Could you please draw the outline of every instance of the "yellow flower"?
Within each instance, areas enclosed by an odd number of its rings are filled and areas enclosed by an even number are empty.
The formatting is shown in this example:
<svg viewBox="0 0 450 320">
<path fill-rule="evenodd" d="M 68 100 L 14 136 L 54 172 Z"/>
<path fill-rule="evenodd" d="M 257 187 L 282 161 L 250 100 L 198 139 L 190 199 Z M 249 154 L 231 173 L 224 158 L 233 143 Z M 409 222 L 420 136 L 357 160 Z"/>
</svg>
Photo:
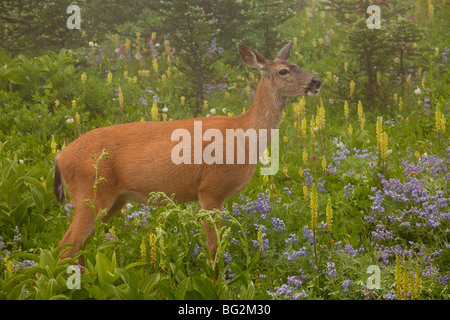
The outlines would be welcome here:
<svg viewBox="0 0 450 320">
<path fill-rule="evenodd" d="M 307 122 L 306 118 L 303 118 L 301 124 L 301 126 L 302 138 L 306 138 Z"/>
<path fill-rule="evenodd" d="M 72 102 L 72 108 L 75 109 L 76 107 L 77 101 L 75 100 L 70 101 Z"/>
<path fill-rule="evenodd" d="M 85 83 L 87 79 L 87 75 L 84 71 L 83 74 L 81 76 L 81 81 L 82 85 L 85 85 Z"/>
<path fill-rule="evenodd" d="M 360 118 L 361 118 L 363 114 L 363 108 L 362 103 L 359 99 L 358 104 L 357 111 L 359 119 Z"/>
<path fill-rule="evenodd" d="M 332 225 L 333 217 L 332 202 L 330 197 L 327 202 L 326 210 L 326 214 L 327 228 L 328 229 L 331 234 L 332 232 Z"/>
<path fill-rule="evenodd" d="M 6 267 L 6 270 L 12 275 L 14 272 L 14 263 L 10 260 L 9 259 L 9 255 L 6 255 L 4 259 L 4 263 Z"/>
<path fill-rule="evenodd" d="M 131 40 L 127 38 L 125 41 L 125 54 L 128 54 L 131 50 Z"/>
<path fill-rule="evenodd" d="M 167 60 L 170 61 L 170 56 L 169 58 L 170 50 L 170 44 L 169 40 L 164 40 L 164 52 L 167 56 Z"/>
<path fill-rule="evenodd" d="M 80 128 L 81 124 L 81 122 L 80 115 L 77 111 L 75 115 L 75 120 L 78 128 Z"/>
<path fill-rule="evenodd" d="M 382 126 L 382 118 L 381 116 L 377 118 L 376 129 L 377 146 L 377 150 L 380 150 L 380 148 L 381 134 L 383 129 Z"/>
<path fill-rule="evenodd" d="M 149 236 L 150 252 L 149 250 L 150 258 L 150 262 L 154 271 L 155 267 L 156 269 L 156 244 L 157 238 L 155 234 L 150 234 Z"/>
<path fill-rule="evenodd" d="M 437 107 L 435 113 L 435 121 L 436 131 L 438 135 L 445 133 L 446 125 L 446 120 L 444 114 L 441 113 L 439 104 L 437 104 Z"/>
<path fill-rule="evenodd" d="M 153 69 L 154 69 L 157 74 L 158 72 L 158 63 L 156 58 L 155 57 L 152 61 Z"/>
<path fill-rule="evenodd" d="M 146 260 L 146 243 L 144 238 L 142 238 L 142 241 L 140 247 L 141 259 L 144 263 Z"/>
<path fill-rule="evenodd" d="M 363 131 L 365 126 L 365 116 L 363 110 L 362 104 L 360 100 L 358 102 L 358 114 L 360 125 L 361 131 Z"/>
<path fill-rule="evenodd" d="M 344 103 L 344 115 L 347 120 L 349 116 L 349 108 L 347 99 Z"/>
<path fill-rule="evenodd" d="M 303 190 L 303 194 L 305 199 L 308 195 L 308 188 L 306 184 L 303 184 L 303 188 L 302 188 Z"/>
<path fill-rule="evenodd" d="M 185 106 L 185 97 L 183 96 L 179 98 L 181 99 L 180 100 L 181 106 Z"/>
<path fill-rule="evenodd" d="M 112 76 L 113 78 L 112 72 L 109 72 L 107 76 L 107 84 L 110 85 L 111 85 L 112 81 Z"/>
<path fill-rule="evenodd" d="M 156 39 L 156 32 L 152 32 L 151 37 L 151 41 L 155 41 Z"/>
<path fill-rule="evenodd" d="M 377 83 L 380 87 L 381 84 L 381 72 L 379 71 L 377 71 L 376 75 Z"/>
<path fill-rule="evenodd" d="M 353 129 L 352 124 L 349 124 L 348 129 L 349 134 L 352 135 L 353 133 Z"/>
<path fill-rule="evenodd" d="M 248 97 L 249 97 L 251 88 L 249 88 L 251 87 L 247 85 L 245 89 L 246 95 Z"/>
<path fill-rule="evenodd" d="M 261 228 L 260 226 L 258 232 L 257 237 L 259 245 L 259 250 L 262 251 L 263 249 L 263 233 Z"/>
<path fill-rule="evenodd" d="M 350 82 L 350 93 L 349 95 L 351 98 L 354 92 L 355 87 L 355 83 L 352 79 Z"/>
<path fill-rule="evenodd" d="M 413 300 L 420 299 L 421 297 L 422 284 L 421 273 L 418 265 L 416 265 L 416 273 L 408 272 L 406 264 L 406 261 L 403 261 L 403 268 L 401 265 L 400 260 L 398 256 L 396 256 L 396 264 L 394 270 L 395 289 L 396 295 L 396 300 Z"/>
<path fill-rule="evenodd" d="M 139 70 L 138 73 L 139 76 L 144 78 L 148 78 L 150 75 L 150 70 Z"/>
<path fill-rule="evenodd" d="M 380 157 L 383 162 L 385 162 L 387 158 L 388 150 L 388 136 L 386 132 L 382 132 L 380 135 Z"/>
<path fill-rule="evenodd" d="M 287 178 L 288 176 L 288 168 L 286 164 L 284 164 L 283 171 L 284 174 Z"/>
<path fill-rule="evenodd" d="M 122 114 L 123 110 L 124 102 L 124 97 L 121 87 L 119 87 L 118 97 L 119 103 L 119 110 Z"/>
<path fill-rule="evenodd" d="M 431 24 L 433 22 L 434 12 L 434 6 L 430 3 L 429 2 L 428 9 L 428 19 Z"/>
<path fill-rule="evenodd" d="M 158 121 L 158 109 L 156 99 L 155 101 L 154 99 L 153 104 L 151 111 L 152 120 L 154 121 Z"/>
<path fill-rule="evenodd" d="M 263 163 L 264 165 L 268 165 L 270 161 L 269 154 L 270 156 L 270 153 L 268 149 L 265 149 L 263 153 Z"/>
<path fill-rule="evenodd" d="M 324 172 L 326 172 L 327 164 L 326 158 L 327 157 L 323 156 L 322 163 L 322 168 Z"/>
<path fill-rule="evenodd" d="M 316 121 L 316 125 L 319 129 L 323 129 L 324 128 L 325 118 L 325 109 L 323 105 L 322 106 L 318 108 L 317 113 Z"/>
<path fill-rule="evenodd" d="M 344 62 L 344 71 L 347 72 L 348 72 L 348 62 Z"/>
<path fill-rule="evenodd" d="M 303 163 L 306 168 L 308 161 L 308 152 L 305 150 L 304 149 L 302 156 Z"/>
<path fill-rule="evenodd" d="M 57 98 L 55 101 L 55 108 L 59 107 L 60 103 L 60 102 Z"/>
</svg>

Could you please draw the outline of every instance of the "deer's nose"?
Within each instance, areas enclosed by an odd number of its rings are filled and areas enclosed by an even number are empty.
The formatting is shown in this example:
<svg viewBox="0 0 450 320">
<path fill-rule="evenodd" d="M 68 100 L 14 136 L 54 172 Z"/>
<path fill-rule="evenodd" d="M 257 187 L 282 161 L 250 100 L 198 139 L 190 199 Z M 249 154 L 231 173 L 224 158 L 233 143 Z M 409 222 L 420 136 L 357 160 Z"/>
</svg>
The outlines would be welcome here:
<svg viewBox="0 0 450 320">
<path fill-rule="evenodd" d="M 315 88 L 319 88 L 321 86 L 321 82 L 319 78 L 315 76 L 314 76 L 311 81 L 310 84 L 311 87 Z"/>
</svg>

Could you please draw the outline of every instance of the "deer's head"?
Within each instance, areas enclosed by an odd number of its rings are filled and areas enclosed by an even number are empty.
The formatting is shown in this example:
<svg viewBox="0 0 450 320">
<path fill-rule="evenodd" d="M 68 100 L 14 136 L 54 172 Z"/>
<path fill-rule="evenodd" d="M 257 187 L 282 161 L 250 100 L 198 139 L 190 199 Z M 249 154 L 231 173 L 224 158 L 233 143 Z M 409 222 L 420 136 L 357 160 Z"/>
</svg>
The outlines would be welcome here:
<svg viewBox="0 0 450 320">
<path fill-rule="evenodd" d="M 289 57 L 293 42 L 292 41 L 281 49 L 274 60 L 268 60 L 259 53 L 237 42 L 237 47 L 242 60 L 249 66 L 260 70 L 262 75 L 266 80 L 270 81 L 274 94 L 284 97 L 306 95 L 311 96 L 315 95 L 320 91 L 319 88 L 321 84 L 319 78 L 300 69 L 297 65 L 289 63 L 287 60 Z"/>
</svg>

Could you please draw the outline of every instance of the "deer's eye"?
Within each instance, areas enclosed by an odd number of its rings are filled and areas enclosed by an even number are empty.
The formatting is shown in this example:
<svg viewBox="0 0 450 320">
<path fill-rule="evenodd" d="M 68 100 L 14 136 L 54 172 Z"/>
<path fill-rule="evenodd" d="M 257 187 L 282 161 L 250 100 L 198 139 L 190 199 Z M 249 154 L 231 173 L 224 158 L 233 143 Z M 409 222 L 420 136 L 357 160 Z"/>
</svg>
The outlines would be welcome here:
<svg viewBox="0 0 450 320">
<path fill-rule="evenodd" d="M 283 69 L 279 71 L 279 75 L 282 75 L 283 76 L 288 74 L 289 72 L 287 69 Z"/>
</svg>

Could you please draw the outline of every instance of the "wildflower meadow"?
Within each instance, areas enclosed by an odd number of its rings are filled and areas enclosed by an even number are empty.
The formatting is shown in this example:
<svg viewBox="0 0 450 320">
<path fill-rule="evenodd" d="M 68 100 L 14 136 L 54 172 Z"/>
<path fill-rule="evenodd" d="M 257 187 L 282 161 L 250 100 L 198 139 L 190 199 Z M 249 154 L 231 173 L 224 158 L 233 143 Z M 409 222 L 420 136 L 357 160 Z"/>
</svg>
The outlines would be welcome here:
<svg viewBox="0 0 450 320">
<path fill-rule="evenodd" d="M 105 300 L 438 300 L 449 299 L 450 262 L 449 237 L 450 199 L 450 151 L 449 2 L 441 0 L 406 0 L 372 1 L 366 0 L 214 1 L 133 1 L 42 1 L 42 7 L 29 0 L 21 11 L 14 0 L 0 6 L 0 21 L 5 26 L 0 47 L 0 300 L 90 299 Z M 280 48 L 292 40 L 293 44 L 289 62 L 318 77 L 322 83 L 318 96 L 288 98 L 279 127 L 279 169 L 275 175 L 260 175 L 261 162 L 249 185 L 226 202 L 224 210 L 204 211 L 197 202 L 178 204 L 169 194 L 151 193 L 147 205 L 128 202 L 112 221 L 105 224 L 97 218 L 96 231 L 82 251 L 86 263 L 80 266 L 76 258 L 59 259 L 59 244 L 75 212 L 72 203 L 61 205 L 53 194 L 54 162 L 57 153 L 81 135 L 96 128 L 131 122 L 158 121 L 166 122 L 195 117 L 236 116 L 249 109 L 262 73 L 243 64 L 235 47 L 238 41 L 273 59 Z M 216 258 L 219 273 L 216 282 L 201 220 L 215 224 L 219 243 Z M 81 8 L 81 28 L 68 29 L 70 14 L 66 9 L 71 3 Z M 92 154 L 93 176 L 105 160 L 101 154 Z M 369 5 L 378 5 L 378 17 L 367 12 Z M 370 25 L 371 19 L 379 19 L 379 29 Z M 40 27 L 29 31 L 23 21 Z M 98 176 L 93 187 L 103 182 Z M 152 206 L 156 198 L 162 205 Z"/>
</svg>

